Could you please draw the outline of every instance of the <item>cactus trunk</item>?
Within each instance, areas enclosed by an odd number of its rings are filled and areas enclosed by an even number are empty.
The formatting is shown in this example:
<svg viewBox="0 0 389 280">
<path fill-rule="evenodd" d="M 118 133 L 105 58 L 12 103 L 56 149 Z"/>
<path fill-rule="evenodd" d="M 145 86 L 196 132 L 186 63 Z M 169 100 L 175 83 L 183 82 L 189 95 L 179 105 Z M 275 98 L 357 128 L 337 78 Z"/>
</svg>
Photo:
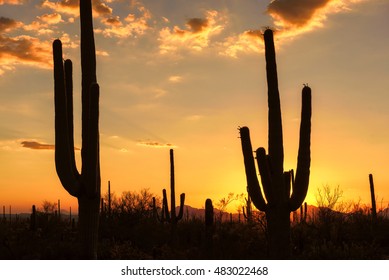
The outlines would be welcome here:
<svg viewBox="0 0 389 280">
<path fill-rule="evenodd" d="M 302 109 L 301 114 L 300 137 L 296 178 L 294 178 L 293 170 L 284 172 L 284 156 L 283 145 L 282 122 L 275 52 L 273 34 L 272 30 L 268 29 L 264 32 L 266 67 L 268 88 L 268 154 L 266 154 L 266 150 L 262 147 L 256 150 L 256 157 L 262 185 L 262 191 L 259 183 L 255 166 L 249 131 L 248 127 L 241 127 L 240 130 L 241 141 L 249 195 L 253 203 L 257 209 L 266 213 L 268 235 L 269 239 L 269 257 L 276 259 L 285 259 L 289 257 L 290 253 L 289 243 L 290 241 L 290 212 L 298 209 L 303 202 L 307 193 L 309 181 L 310 167 L 310 144 L 311 122 L 311 90 L 308 86 L 304 86 L 302 93 Z"/>
<path fill-rule="evenodd" d="M 80 0 L 81 46 L 82 92 L 82 146 L 81 150 L 82 168 L 79 174 L 75 161 L 73 127 L 73 96 L 72 63 L 69 59 L 63 62 L 62 51 L 62 42 L 56 39 L 53 43 L 55 110 L 55 161 L 57 174 L 63 186 L 69 194 L 78 198 L 79 210 L 79 232 L 80 242 L 83 249 L 80 253 L 82 258 L 95 259 L 97 255 L 97 241 L 100 195 L 99 132 L 98 128 L 99 116 L 99 87 L 96 81 L 96 66 L 91 0 Z"/>
<path fill-rule="evenodd" d="M 90 199 L 85 197 L 78 198 L 79 210 L 79 235 L 81 247 L 81 259 L 97 259 L 98 233 L 97 235 L 96 229 L 98 229 L 99 223 L 99 210 L 100 202 L 94 199 Z"/>
</svg>

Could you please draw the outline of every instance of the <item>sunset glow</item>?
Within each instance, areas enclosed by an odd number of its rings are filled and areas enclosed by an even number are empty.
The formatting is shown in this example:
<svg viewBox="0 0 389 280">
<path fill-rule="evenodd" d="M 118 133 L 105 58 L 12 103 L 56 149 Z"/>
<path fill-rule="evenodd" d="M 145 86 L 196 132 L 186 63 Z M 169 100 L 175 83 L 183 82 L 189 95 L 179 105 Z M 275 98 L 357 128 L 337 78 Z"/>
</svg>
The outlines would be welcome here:
<svg viewBox="0 0 389 280">
<path fill-rule="evenodd" d="M 378 209 L 389 205 L 389 108 L 389 59 L 388 0 L 259 1 L 249 0 L 206 1 L 174 0 L 148 1 L 94 0 L 94 22 L 97 59 L 97 79 L 100 85 L 100 135 L 102 194 L 107 191 L 107 181 L 111 180 L 111 188 L 118 196 L 125 191 L 137 191 L 147 188 L 157 196 L 162 196 L 162 188 L 169 188 L 169 149 L 175 150 L 176 194 L 186 193 L 186 205 L 203 209 L 206 198 L 211 198 L 215 204 L 229 193 L 246 194 L 246 182 L 238 126 L 250 127 L 253 149 L 267 146 L 267 90 L 262 32 L 267 25 L 275 30 L 279 87 L 282 110 L 285 160 L 284 170 L 296 169 L 301 106 L 301 89 L 306 82 L 312 88 L 313 112 L 312 116 L 311 179 L 306 202 L 316 204 L 315 191 L 324 185 L 339 186 L 344 191 L 342 200 L 370 204 L 368 173 L 374 174 Z M 74 67 L 74 89 L 75 153 L 80 168 L 81 129 L 80 74 L 80 45 L 78 1 L 53 1 L 0 0 L 0 163 L 0 205 L 15 212 L 28 212 L 33 204 L 40 206 L 44 200 L 55 202 L 60 198 L 62 209 L 77 209 L 77 201 L 64 190 L 56 174 L 54 160 L 54 109 L 52 43 L 54 39 L 61 38 L 65 58 L 72 59 Z M 228 210 L 235 213 L 241 202 L 236 202 Z"/>
</svg>

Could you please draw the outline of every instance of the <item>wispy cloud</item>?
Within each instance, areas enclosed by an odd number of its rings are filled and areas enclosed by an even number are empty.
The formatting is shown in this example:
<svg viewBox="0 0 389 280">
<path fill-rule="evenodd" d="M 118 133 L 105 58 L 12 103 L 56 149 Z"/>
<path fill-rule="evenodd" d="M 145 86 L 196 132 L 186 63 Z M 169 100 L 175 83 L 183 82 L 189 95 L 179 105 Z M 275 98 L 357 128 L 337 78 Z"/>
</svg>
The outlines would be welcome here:
<svg viewBox="0 0 389 280">
<path fill-rule="evenodd" d="M 141 140 L 139 141 L 138 141 L 137 145 L 146 147 L 157 148 L 175 148 L 178 147 L 170 143 L 161 143 L 157 141 L 145 140 L 146 141 Z"/>
<path fill-rule="evenodd" d="M 203 115 L 199 115 L 195 114 L 197 115 L 191 115 L 186 117 L 185 120 L 193 122 L 196 122 L 201 120 L 205 118 L 204 117 Z"/>
<path fill-rule="evenodd" d="M 46 144 L 40 143 L 36 141 L 22 141 L 21 143 L 22 147 L 37 150 L 54 150 L 55 146 L 51 144 Z"/>
<path fill-rule="evenodd" d="M 200 51 L 209 46 L 211 37 L 220 33 L 224 28 L 223 16 L 217 11 L 213 10 L 206 12 L 205 18 L 192 18 L 187 20 L 185 29 L 175 26 L 172 28 L 166 27 L 161 30 L 159 34 L 159 41 L 160 43 L 159 48 L 162 55 L 176 51 L 181 48 L 187 49 L 195 51 Z"/>
<path fill-rule="evenodd" d="M 177 83 L 182 82 L 183 78 L 182 76 L 177 75 L 172 75 L 174 76 L 170 76 L 168 79 L 169 82 L 173 83 Z"/>
<path fill-rule="evenodd" d="M 37 141 L 33 140 L 23 140 L 25 141 L 21 141 L 20 143 L 23 148 L 27 148 L 35 150 L 53 150 L 55 149 L 55 145 L 51 144 L 41 143 Z M 76 150 L 80 150 L 79 148 L 75 147 L 73 148 Z"/>
</svg>

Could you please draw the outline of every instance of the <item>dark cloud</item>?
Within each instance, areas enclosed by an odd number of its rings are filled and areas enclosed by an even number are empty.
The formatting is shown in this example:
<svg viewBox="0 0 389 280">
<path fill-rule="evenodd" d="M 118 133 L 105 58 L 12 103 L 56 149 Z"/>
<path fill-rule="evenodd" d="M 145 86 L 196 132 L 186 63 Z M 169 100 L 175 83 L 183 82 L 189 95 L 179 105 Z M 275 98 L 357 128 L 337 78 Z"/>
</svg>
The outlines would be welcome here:
<svg viewBox="0 0 389 280">
<path fill-rule="evenodd" d="M 111 8 L 106 4 L 104 3 L 100 0 L 93 0 L 93 7 L 94 11 L 98 13 L 100 15 L 111 15 L 112 13 L 112 8 Z"/>
<path fill-rule="evenodd" d="M 22 141 L 21 143 L 22 147 L 37 150 L 53 150 L 55 149 L 55 145 L 52 144 L 48 144 L 40 143 L 36 141 Z M 75 147 L 74 149 L 76 150 L 80 150 L 79 148 Z"/>
<path fill-rule="evenodd" d="M 37 150 L 54 150 L 55 146 L 51 144 L 44 144 L 34 141 L 22 141 L 21 143 L 22 147 Z"/>
<path fill-rule="evenodd" d="M 209 25 L 209 23 L 208 19 L 196 18 L 192 18 L 187 21 L 187 25 L 189 26 L 193 33 L 197 33 L 201 32 L 206 29 Z"/>
<path fill-rule="evenodd" d="M 19 26 L 20 23 L 12 19 L 4 17 L 0 17 L 0 32 L 8 31 L 15 28 Z"/>
<path fill-rule="evenodd" d="M 101 21 L 101 22 L 108 26 L 117 27 L 123 26 L 122 25 L 122 23 L 119 17 L 117 16 L 113 16 L 115 17 L 111 17 L 103 18 Z"/>
<path fill-rule="evenodd" d="M 279 18 L 283 21 L 291 25 L 299 26 L 303 26 L 309 23 L 312 18 L 317 10 L 324 7 L 333 0 L 273 0 L 268 6 L 268 13 Z"/>
<path fill-rule="evenodd" d="M 33 64 L 37 65 L 41 67 L 47 68 L 51 67 L 51 45 L 48 43 L 44 43 L 38 39 L 28 36 L 7 37 L 0 35 L 0 63 L 4 65 L 16 63 Z"/>
</svg>

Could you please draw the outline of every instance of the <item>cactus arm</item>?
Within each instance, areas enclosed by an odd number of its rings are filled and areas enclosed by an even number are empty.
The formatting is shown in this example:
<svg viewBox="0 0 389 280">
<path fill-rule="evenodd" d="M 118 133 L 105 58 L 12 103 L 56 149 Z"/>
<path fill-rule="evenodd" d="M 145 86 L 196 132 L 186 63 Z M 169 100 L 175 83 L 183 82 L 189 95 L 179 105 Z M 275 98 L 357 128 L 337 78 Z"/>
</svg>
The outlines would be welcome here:
<svg viewBox="0 0 389 280">
<path fill-rule="evenodd" d="M 91 198 L 95 197 L 96 195 L 100 193 L 100 182 L 99 149 L 99 130 L 98 126 L 99 116 L 99 86 L 96 82 L 90 88 L 90 92 L 89 125 L 89 130 L 88 147 L 89 145 L 88 164 L 87 162 L 88 169 L 84 169 L 87 171 L 87 184 L 85 184 L 86 190 L 87 195 Z"/>
<path fill-rule="evenodd" d="M 170 222 L 170 216 L 168 207 L 168 203 L 167 198 L 166 189 L 163 189 L 163 203 L 162 210 L 164 214 L 166 221 Z"/>
<path fill-rule="evenodd" d="M 257 209 L 261 211 L 265 211 L 267 206 L 261 191 L 255 167 L 254 159 L 252 151 L 252 147 L 250 138 L 249 129 L 248 127 L 241 127 L 239 130 L 240 132 L 242 148 L 246 173 L 246 177 L 248 188 L 248 192 L 252 200 Z"/>
<path fill-rule="evenodd" d="M 271 173 L 269 169 L 269 164 L 265 149 L 261 147 L 256 150 L 256 155 L 257 163 L 261 179 L 263 190 L 267 201 L 270 202 L 276 201 L 274 199 L 274 195 L 272 187 L 272 182 Z"/>
<path fill-rule="evenodd" d="M 79 176 L 80 176 L 75 165 L 74 154 L 73 131 L 73 125 L 69 125 L 70 121 L 71 123 L 72 113 L 70 115 L 67 102 L 73 98 L 71 97 L 66 97 L 67 93 L 71 95 L 71 92 L 66 92 L 64 68 L 62 54 L 62 45 L 60 40 L 54 40 L 53 45 L 54 73 L 55 111 L 55 128 L 56 132 L 55 137 L 55 156 L 56 170 L 60 180 L 65 189 L 73 196 L 77 196 L 80 190 Z M 67 66 L 67 78 L 65 79 L 69 80 L 69 70 Z"/>
<path fill-rule="evenodd" d="M 311 90 L 308 86 L 304 86 L 302 93 L 302 108 L 300 130 L 300 135 L 297 167 L 295 181 L 293 191 L 290 200 L 290 210 L 293 211 L 297 210 L 303 202 L 307 193 L 308 189 L 310 172 L 310 152 L 311 120 L 312 111 L 311 100 Z"/>
<path fill-rule="evenodd" d="M 72 163 L 73 172 L 77 178 L 78 174 L 78 172 L 75 159 L 74 146 L 74 136 L 73 113 L 73 81 L 72 77 L 73 67 L 72 62 L 70 59 L 66 59 L 64 63 L 65 77 L 66 96 L 67 116 L 68 124 L 69 138 L 68 136 L 69 141 L 69 145 L 70 159 Z"/>
<path fill-rule="evenodd" d="M 291 171 L 285 171 L 284 174 L 285 190 L 285 194 L 284 198 L 287 200 L 289 200 L 291 192 L 291 190 L 293 182 L 293 170 L 289 170 Z"/>
<path fill-rule="evenodd" d="M 87 144 L 89 141 L 89 125 L 88 121 L 90 115 L 89 110 L 91 102 L 90 97 L 91 92 L 90 89 L 92 85 L 97 82 L 96 73 L 96 64 L 95 47 L 93 31 L 92 11 L 91 2 L 90 0 L 80 0 L 80 17 L 81 39 L 80 45 L 81 51 L 81 59 L 82 81 L 81 80 L 82 87 L 82 91 L 81 95 L 82 101 L 82 145 L 81 156 L 84 161 L 89 157 L 89 145 Z M 84 174 L 84 169 L 88 167 L 83 163 L 81 173 Z"/>
<path fill-rule="evenodd" d="M 282 177 L 283 171 L 283 162 L 284 158 L 283 147 L 282 121 L 281 112 L 277 73 L 276 59 L 273 35 L 272 30 L 268 29 L 264 33 L 265 48 L 266 68 L 268 88 L 268 124 L 269 128 L 268 135 L 268 152 L 271 159 L 271 167 L 272 173 L 276 176 L 273 178 L 278 178 Z"/>
<path fill-rule="evenodd" d="M 181 220 L 183 216 L 184 205 L 185 199 L 185 193 L 182 193 L 180 196 L 180 207 L 178 216 L 176 217 L 176 221 Z"/>
</svg>

